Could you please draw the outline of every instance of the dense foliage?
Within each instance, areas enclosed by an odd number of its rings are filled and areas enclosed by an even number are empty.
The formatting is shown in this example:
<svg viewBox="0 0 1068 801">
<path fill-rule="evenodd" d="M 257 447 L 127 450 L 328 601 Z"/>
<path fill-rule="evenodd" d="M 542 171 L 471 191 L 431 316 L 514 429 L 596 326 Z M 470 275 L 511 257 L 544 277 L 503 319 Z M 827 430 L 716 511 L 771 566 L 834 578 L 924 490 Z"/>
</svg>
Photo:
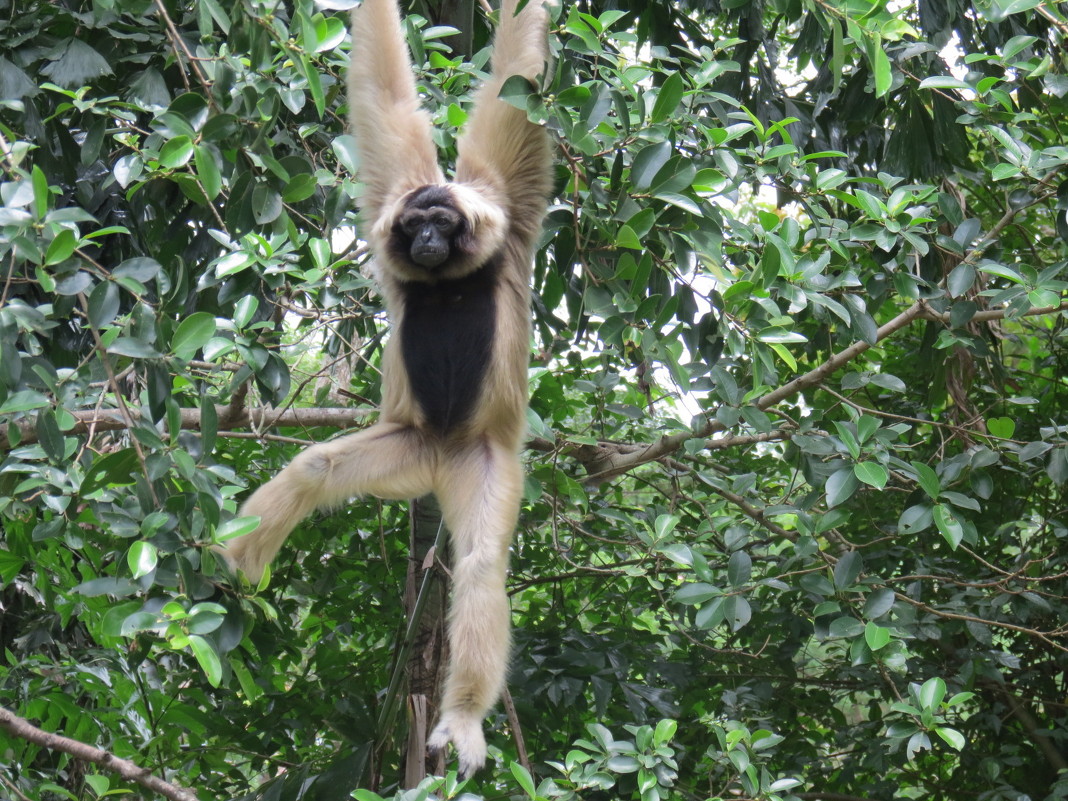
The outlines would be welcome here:
<svg viewBox="0 0 1068 801">
<path fill-rule="evenodd" d="M 536 263 L 528 486 L 511 576 L 516 642 L 510 688 L 516 710 L 488 720 L 494 766 L 459 789 L 453 775 L 412 792 L 571 799 L 1068 798 L 1068 141 L 1068 20 L 1056 4 L 1029 0 L 597 2 L 559 8 L 551 39 L 559 57 L 541 95 L 511 97 L 556 134 L 558 189 Z M 399 792 L 405 724 L 390 680 L 405 640 L 406 506 L 365 501 L 314 518 L 295 533 L 266 585 L 232 589 L 208 546 L 248 529 L 237 502 L 306 444 L 358 425 L 376 408 L 384 320 L 357 231 L 356 153 L 343 129 L 347 35 L 341 3 L 193 0 L 0 0 L 0 702 L 41 728 L 101 747 L 205 798 L 365 798 Z M 145 792 L 85 761 L 0 733 L 0 797 L 37 800 Z M 408 33 L 446 153 L 487 59 L 482 21 L 471 59 L 450 52 L 450 30 L 413 14 Z"/>
</svg>

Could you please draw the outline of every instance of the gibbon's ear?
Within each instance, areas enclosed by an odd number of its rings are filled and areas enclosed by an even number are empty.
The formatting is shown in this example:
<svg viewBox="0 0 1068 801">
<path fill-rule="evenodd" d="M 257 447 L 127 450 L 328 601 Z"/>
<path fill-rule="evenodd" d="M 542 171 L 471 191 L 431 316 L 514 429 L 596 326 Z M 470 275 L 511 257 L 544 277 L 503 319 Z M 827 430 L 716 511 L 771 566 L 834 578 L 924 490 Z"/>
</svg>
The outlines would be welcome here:
<svg viewBox="0 0 1068 801">
<path fill-rule="evenodd" d="M 464 250 L 472 262 L 472 268 L 481 266 L 499 251 L 503 245 L 507 229 L 508 221 L 504 211 L 506 207 L 504 197 L 497 197 L 492 187 L 476 187 L 461 183 L 455 183 L 450 186 L 450 190 L 459 208 L 467 218 L 470 227 L 467 239 L 463 244 Z"/>
<path fill-rule="evenodd" d="M 352 14 L 352 56 L 348 74 L 349 120 L 360 156 L 359 176 L 366 189 L 360 205 L 370 225 L 374 225 L 394 202 L 416 187 L 444 182 L 431 132 L 430 117 L 421 109 L 397 0 L 364 0 Z"/>
<path fill-rule="evenodd" d="M 498 98 L 507 78 L 519 75 L 536 85 L 538 75 L 547 70 L 549 59 L 547 31 L 548 15 L 543 0 L 529 0 L 520 13 L 516 14 L 517 0 L 503 0 L 498 29 L 494 38 L 491 76 L 476 94 L 472 113 L 457 144 L 456 182 L 470 184 L 482 190 L 486 185 L 494 186 L 506 202 L 505 208 L 512 223 L 522 225 L 529 220 L 539 225 L 544 212 L 544 199 L 550 195 L 552 186 L 550 139 L 538 126 L 528 120 L 526 112 Z"/>
</svg>

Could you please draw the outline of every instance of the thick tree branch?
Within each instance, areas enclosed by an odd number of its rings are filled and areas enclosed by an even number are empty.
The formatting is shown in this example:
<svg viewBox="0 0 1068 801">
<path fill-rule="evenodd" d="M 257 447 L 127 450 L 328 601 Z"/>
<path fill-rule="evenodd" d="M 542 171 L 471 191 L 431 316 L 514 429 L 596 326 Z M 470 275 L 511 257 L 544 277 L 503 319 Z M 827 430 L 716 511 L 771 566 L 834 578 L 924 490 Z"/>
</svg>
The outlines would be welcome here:
<svg viewBox="0 0 1068 801">
<path fill-rule="evenodd" d="M 819 366 L 758 399 L 754 405 L 761 410 L 766 410 L 806 388 L 816 385 L 880 341 L 885 339 L 924 315 L 927 308 L 926 304 L 919 301 L 878 329 L 875 344 L 860 340 L 832 356 Z M 606 464 L 592 463 L 586 466 L 591 473 L 587 480 L 594 481 L 606 481 L 642 464 L 660 459 L 670 454 L 694 437 L 708 437 L 725 429 L 725 425 L 717 420 L 710 420 L 702 430 L 669 435 L 631 453 L 620 455 Z"/>
<path fill-rule="evenodd" d="M 1017 319 L 1021 317 L 1039 316 L 1068 311 L 1068 300 L 1056 306 L 1032 308 L 1017 315 L 1010 317 L 1005 308 L 979 311 L 968 321 L 977 323 L 1005 319 Z M 928 307 L 923 314 L 923 319 L 949 324 L 951 317 L 951 312 L 939 313 Z"/>
<path fill-rule="evenodd" d="M 117 757 L 109 752 L 67 737 L 47 732 L 34 726 L 26 720 L 0 706 L 0 727 L 18 737 L 48 749 L 66 753 L 80 760 L 95 764 L 126 779 L 174 801 L 199 801 L 198 797 L 190 790 L 169 783 L 131 762 Z"/>
<path fill-rule="evenodd" d="M 1059 750 L 1053 738 L 1053 732 L 1041 726 L 1028 705 L 1014 695 L 1008 688 L 989 680 L 983 684 L 994 689 L 1003 696 L 1013 715 L 1020 723 L 1035 746 L 1043 755 L 1051 767 L 1058 772 L 1068 770 L 1068 760 Z"/>
<path fill-rule="evenodd" d="M 235 410 L 229 407 L 217 406 L 218 430 L 225 431 L 251 426 L 260 429 L 277 426 L 296 427 L 327 427 L 346 428 L 360 424 L 374 410 L 345 408 L 294 408 L 278 409 L 263 407 Z M 129 427 L 126 421 L 118 410 L 98 410 L 70 411 L 77 421 L 74 427 L 63 433 L 76 435 L 96 432 L 122 430 Z M 8 427 L 15 424 L 20 430 L 20 444 L 37 442 L 36 428 L 32 420 L 21 419 L 12 423 L 0 425 L 0 452 L 9 448 Z M 181 413 L 181 429 L 186 430 L 199 430 L 201 425 L 201 410 L 197 408 L 182 408 Z M 140 417 L 138 410 L 130 409 L 132 417 L 135 423 Z"/>
</svg>

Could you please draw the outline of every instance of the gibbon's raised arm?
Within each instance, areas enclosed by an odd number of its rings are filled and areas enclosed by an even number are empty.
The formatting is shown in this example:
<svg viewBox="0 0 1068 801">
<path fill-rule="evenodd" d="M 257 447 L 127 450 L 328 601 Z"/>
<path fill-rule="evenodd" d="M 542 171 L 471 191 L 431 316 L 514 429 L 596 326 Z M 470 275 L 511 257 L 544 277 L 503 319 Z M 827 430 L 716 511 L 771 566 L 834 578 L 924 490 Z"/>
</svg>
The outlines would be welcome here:
<svg viewBox="0 0 1068 801">
<path fill-rule="evenodd" d="M 395 0 L 365 0 L 352 14 L 352 36 L 354 53 L 348 73 L 349 121 L 360 155 L 359 173 L 366 190 L 360 203 L 368 221 L 378 220 L 382 211 L 402 195 L 419 186 L 444 182 L 431 134 L 430 116 L 421 109 L 401 18 Z"/>
<path fill-rule="evenodd" d="M 457 143 L 456 181 L 460 183 L 489 184 L 499 191 L 503 188 L 504 201 L 513 225 L 524 226 L 535 220 L 538 226 L 552 185 L 550 140 L 544 129 L 528 120 L 526 112 L 498 98 L 502 87 L 511 76 L 520 75 L 535 85 L 537 77 L 549 68 L 549 53 L 546 34 L 548 15 L 544 4 L 538 0 L 532 0 L 516 15 L 517 0 L 504 0 L 500 12 L 500 23 L 494 39 L 491 77 L 476 93 L 473 111 Z M 529 233 L 536 236 L 537 228 Z"/>
</svg>

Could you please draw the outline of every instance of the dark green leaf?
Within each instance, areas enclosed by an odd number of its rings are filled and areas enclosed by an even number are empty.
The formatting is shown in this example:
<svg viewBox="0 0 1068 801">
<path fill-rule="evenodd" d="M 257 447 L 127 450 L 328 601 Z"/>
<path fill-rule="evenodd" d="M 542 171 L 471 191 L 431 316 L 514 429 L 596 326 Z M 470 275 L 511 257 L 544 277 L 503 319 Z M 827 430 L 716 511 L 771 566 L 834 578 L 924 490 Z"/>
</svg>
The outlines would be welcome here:
<svg viewBox="0 0 1068 801">
<path fill-rule="evenodd" d="M 682 99 L 685 87 L 682 76 L 679 72 L 673 72 L 666 79 L 658 91 L 651 114 L 651 122 L 655 124 L 663 121 L 672 115 Z"/>
<path fill-rule="evenodd" d="M 834 585 L 837 590 L 842 591 L 849 589 L 857 579 L 864 568 L 863 559 L 858 551 L 849 551 L 840 558 L 834 568 Z"/>
</svg>

